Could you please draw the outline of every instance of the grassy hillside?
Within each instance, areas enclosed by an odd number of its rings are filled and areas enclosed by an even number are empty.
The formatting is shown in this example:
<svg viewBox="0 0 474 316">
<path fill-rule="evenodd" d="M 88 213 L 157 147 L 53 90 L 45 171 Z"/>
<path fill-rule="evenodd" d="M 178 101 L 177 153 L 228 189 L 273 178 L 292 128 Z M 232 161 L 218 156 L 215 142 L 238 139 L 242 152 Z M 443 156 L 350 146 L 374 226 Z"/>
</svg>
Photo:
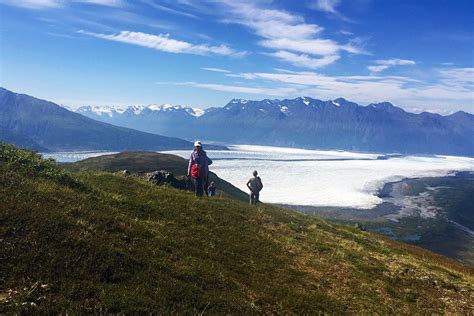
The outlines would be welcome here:
<svg viewBox="0 0 474 316">
<path fill-rule="evenodd" d="M 126 169 L 130 172 L 135 173 L 142 173 L 151 172 L 159 170 L 166 170 L 171 172 L 180 179 L 186 176 L 188 165 L 188 161 L 175 155 L 152 152 L 123 152 L 123 153 L 99 156 L 86 159 L 77 162 L 63 165 L 69 170 L 74 171 L 102 171 L 115 172 Z M 248 201 L 248 195 L 228 182 L 220 178 L 215 173 L 210 172 L 209 177 L 209 181 L 214 181 L 217 188 L 217 195 L 219 196 L 232 198 L 237 200 Z"/>
<path fill-rule="evenodd" d="M 364 311 L 381 313 L 448 312 L 473 313 L 474 271 L 438 255 L 348 227 L 333 224 L 269 206 L 250 207 L 242 203 L 226 199 L 195 198 L 191 193 L 152 185 L 137 178 L 104 173 L 72 173 L 59 168 L 52 162 L 10 146 L 0 145 L 0 152 L 0 277 L 0 313 L 67 313 L 143 313 L 152 311 L 165 313 L 252 314 L 313 314 L 318 312 L 351 313 Z"/>
<path fill-rule="evenodd" d="M 188 165 L 187 160 L 175 155 L 152 152 L 140 151 L 125 152 L 88 158 L 77 162 L 66 164 L 63 166 L 72 171 L 103 171 L 114 172 L 126 169 L 133 173 L 139 173 L 150 172 L 158 170 L 167 170 L 177 175 L 185 175 Z"/>
</svg>

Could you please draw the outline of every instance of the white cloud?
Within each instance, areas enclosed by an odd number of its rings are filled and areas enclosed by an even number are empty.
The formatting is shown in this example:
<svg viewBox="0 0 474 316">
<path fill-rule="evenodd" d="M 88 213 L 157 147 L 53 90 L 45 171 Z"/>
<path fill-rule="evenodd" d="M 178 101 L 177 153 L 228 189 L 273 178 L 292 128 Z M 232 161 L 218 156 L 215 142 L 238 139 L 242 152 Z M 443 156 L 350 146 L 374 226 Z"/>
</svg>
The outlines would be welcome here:
<svg viewBox="0 0 474 316">
<path fill-rule="evenodd" d="M 278 38 L 279 39 L 265 40 L 260 42 L 260 45 L 270 48 L 279 50 L 283 49 L 298 52 L 311 54 L 323 56 L 336 54 L 340 48 L 334 41 L 325 39 L 300 39 Z"/>
<path fill-rule="evenodd" d="M 389 66 L 398 65 L 415 65 L 416 63 L 416 62 L 412 60 L 398 59 L 389 59 L 387 60 L 376 60 L 375 62 L 376 64 L 385 65 L 391 65 Z"/>
<path fill-rule="evenodd" d="M 7 5 L 9 5 L 16 6 L 31 9 L 39 9 L 58 8 L 62 6 L 63 1 L 59 0 L 4 0 L 0 2 Z"/>
<path fill-rule="evenodd" d="M 84 31 L 77 31 L 80 33 L 107 40 L 119 42 L 146 47 L 169 53 L 183 53 L 199 55 L 210 55 L 208 54 L 231 56 L 239 57 L 243 56 L 246 52 L 238 52 L 225 45 L 213 46 L 206 44 L 195 44 L 171 38 L 169 34 L 160 34 L 156 35 L 140 32 L 122 31 L 117 34 L 108 34 L 95 33 Z"/>
<path fill-rule="evenodd" d="M 222 10 L 221 14 L 226 17 L 222 20 L 227 23 L 239 24 L 244 26 L 255 32 L 256 35 L 262 38 L 258 44 L 264 47 L 275 51 L 269 55 L 289 62 L 295 65 L 296 54 L 290 57 L 287 53 L 283 59 L 281 51 L 291 51 L 295 53 L 299 53 L 300 59 L 304 58 L 315 60 L 320 60 L 303 54 L 322 56 L 322 60 L 317 67 L 327 65 L 339 59 L 340 52 L 344 51 L 355 54 L 361 54 L 365 53 L 363 49 L 357 47 L 357 42 L 353 41 L 346 44 L 342 44 L 330 39 L 323 38 L 321 34 L 324 30 L 321 26 L 311 23 L 306 23 L 302 16 L 278 9 L 270 8 L 257 1 L 222 0 L 216 1 Z M 315 68 L 315 63 L 313 62 L 308 64 L 308 68 Z M 300 67 L 305 65 L 299 63 Z M 266 5 L 270 2 L 264 2 Z"/>
<path fill-rule="evenodd" d="M 416 62 L 412 60 L 398 59 L 388 59 L 384 60 L 375 60 L 374 63 L 378 65 L 372 65 L 367 67 L 370 71 L 375 72 L 380 72 L 389 68 L 393 66 L 402 65 L 416 65 Z"/>
<path fill-rule="evenodd" d="M 340 30 L 338 33 L 340 34 L 350 36 L 355 34 L 349 31 L 344 30 Z"/>
<path fill-rule="evenodd" d="M 469 112 L 474 112 L 474 68 L 454 68 L 452 69 L 441 69 L 435 73 L 435 82 L 428 83 L 406 77 L 396 76 L 329 76 L 314 72 L 292 72 L 288 71 L 273 73 L 251 73 L 227 74 L 228 77 L 241 78 L 249 80 L 260 80 L 268 82 L 274 82 L 295 89 L 299 95 L 306 95 L 322 99 L 333 99 L 341 96 L 359 103 L 369 103 L 385 101 L 389 101 L 407 108 L 417 108 L 430 111 L 441 109 L 446 112 L 462 109 Z"/>
<path fill-rule="evenodd" d="M 195 15 L 184 11 L 171 8 L 171 7 L 156 3 L 155 1 L 151 0 L 142 0 L 143 2 L 147 4 L 153 8 L 161 11 L 183 16 L 195 19 L 199 18 Z"/>
<path fill-rule="evenodd" d="M 226 73 L 232 73 L 228 70 L 223 69 L 219 68 L 205 67 L 204 67 L 200 69 L 209 71 L 213 72 Z"/>
<path fill-rule="evenodd" d="M 372 65 L 367 67 L 370 71 L 375 72 L 380 72 L 390 67 L 387 65 L 378 65 L 376 66 Z"/>
<path fill-rule="evenodd" d="M 216 91 L 237 93 L 252 94 L 272 96 L 286 96 L 295 92 L 295 89 L 290 87 L 276 88 L 258 88 L 245 86 L 241 86 L 220 84 L 209 83 L 189 82 L 157 82 L 154 84 L 165 85 L 173 85 L 186 86 L 207 89 Z"/>
<path fill-rule="evenodd" d="M 124 5 L 123 1 L 121 0 L 75 0 L 73 1 L 77 2 L 100 5 L 114 7 L 120 7 Z"/>
<path fill-rule="evenodd" d="M 334 62 L 341 57 L 337 55 L 328 55 L 321 58 L 313 58 L 305 54 L 297 54 L 285 51 L 279 51 L 267 54 L 276 57 L 280 59 L 291 63 L 296 66 L 306 68 L 316 69 L 330 64 Z"/>
<path fill-rule="evenodd" d="M 439 69 L 438 72 L 442 82 L 447 85 L 454 86 L 469 86 L 474 89 L 474 68 L 451 68 L 449 69 Z"/>
<path fill-rule="evenodd" d="M 42 9 L 59 8 L 74 2 L 78 3 L 82 3 L 100 5 L 114 7 L 120 7 L 124 5 L 123 0 L 73 0 L 69 1 L 61 0 L 4 0 L 0 3 L 31 9 Z"/>
<path fill-rule="evenodd" d="M 310 7 L 310 8 L 321 11 L 331 13 L 337 13 L 336 7 L 337 7 L 340 2 L 340 0 L 316 0 L 311 2 Z"/>
</svg>

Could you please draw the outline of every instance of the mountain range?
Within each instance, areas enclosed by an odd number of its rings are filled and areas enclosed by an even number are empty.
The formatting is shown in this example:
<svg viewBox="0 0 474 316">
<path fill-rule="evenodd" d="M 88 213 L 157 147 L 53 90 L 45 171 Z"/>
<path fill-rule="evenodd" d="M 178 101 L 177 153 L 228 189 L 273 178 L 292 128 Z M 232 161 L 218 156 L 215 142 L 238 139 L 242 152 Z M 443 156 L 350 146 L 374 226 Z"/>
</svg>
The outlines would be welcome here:
<svg viewBox="0 0 474 316">
<path fill-rule="evenodd" d="M 166 104 L 160 105 L 153 104 L 146 106 L 132 106 L 124 108 L 116 108 L 109 106 L 84 106 L 77 109 L 76 112 L 96 120 L 116 125 L 140 130 L 146 132 L 174 137 L 176 132 L 185 130 L 189 125 L 194 123 L 194 120 L 205 113 L 204 110 L 176 105 L 176 106 Z M 185 136 L 191 140 L 195 139 L 193 134 L 190 133 Z M 186 134 L 180 132 L 181 135 Z"/>
<path fill-rule="evenodd" d="M 253 101 L 233 98 L 226 106 L 201 110 L 183 106 L 155 105 L 117 109 L 112 107 L 80 107 L 77 112 L 96 120 L 149 132 L 192 140 L 198 138 L 217 142 L 298 147 L 316 149 L 327 149 L 412 154 L 440 154 L 474 156 L 474 115 L 461 111 L 446 116 L 425 112 L 417 114 L 408 112 L 388 102 L 376 103 L 365 106 L 340 98 L 334 100 L 324 101 L 306 97 L 301 97 L 293 99 Z"/>
<path fill-rule="evenodd" d="M 32 97 L 27 95 L 15 93 L 0 87 L 0 141 L 17 144 L 19 146 L 39 151 L 68 151 L 109 150 L 117 151 L 130 150 L 153 150 L 186 149 L 192 148 L 192 143 L 181 139 L 162 136 L 100 122 L 70 111 L 54 103 Z"/>
</svg>

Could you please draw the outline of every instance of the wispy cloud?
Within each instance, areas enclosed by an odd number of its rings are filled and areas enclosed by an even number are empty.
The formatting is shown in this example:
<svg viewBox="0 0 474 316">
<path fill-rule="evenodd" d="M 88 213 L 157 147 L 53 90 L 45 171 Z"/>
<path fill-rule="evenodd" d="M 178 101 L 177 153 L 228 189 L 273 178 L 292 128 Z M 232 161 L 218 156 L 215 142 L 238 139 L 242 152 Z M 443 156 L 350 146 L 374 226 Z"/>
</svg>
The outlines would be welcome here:
<svg viewBox="0 0 474 316">
<path fill-rule="evenodd" d="M 31 9 L 41 9 L 60 8 L 68 4 L 73 3 L 81 3 L 99 5 L 113 7 L 120 7 L 124 5 L 124 2 L 121 0 L 73 0 L 69 1 L 59 0 L 2 0 L 0 3 L 15 6 Z"/>
<path fill-rule="evenodd" d="M 231 73 L 231 71 L 219 68 L 205 67 L 203 67 L 200 69 L 213 72 L 226 73 Z"/>
<path fill-rule="evenodd" d="M 81 30 L 79 33 L 102 39 L 150 48 L 169 53 L 182 53 L 200 55 L 209 55 L 209 54 L 240 57 L 246 54 L 243 52 L 238 52 L 225 45 L 214 46 L 207 44 L 194 44 L 184 41 L 178 40 L 171 38 L 169 34 L 157 34 L 157 35 L 140 32 L 122 31 L 117 34 L 105 34 L 89 32 Z"/>
<path fill-rule="evenodd" d="M 21 7 L 31 9 L 39 9 L 58 8 L 62 6 L 62 1 L 58 0 L 2 0 L 1 3 L 3 4 Z"/>
<path fill-rule="evenodd" d="M 339 0 L 312 0 L 309 5 L 309 8 L 315 10 L 330 14 L 347 22 L 353 22 L 352 20 L 348 18 L 340 12 L 337 8 L 339 5 L 341 1 Z"/>
<path fill-rule="evenodd" d="M 416 62 L 412 60 L 398 59 L 389 59 L 387 60 L 376 60 L 375 62 L 376 64 L 393 66 L 394 65 L 415 65 L 416 63 Z"/>
<path fill-rule="evenodd" d="M 323 67 L 330 64 L 334 62 L 341 57 L 337 55 L 328 55 L 321 58 L 313 58 L 305 54 L 295 54 L 290 52 L 284 51 L 277 51 L 277 52 L 266 54 L 268 55 L 276 57 L 280 59 L 288 62 L 298 67 L 309 68 L 314 69 Z"/>
<path fill-rule="evenodd" d="M 343 35 L 350 36 L 354 35 L 354 33 L 346 30 L 340 30 L 338 33 Z"/>
<path fill-rule="evenodd" d="M 474 85 L 474 68 L 454 68 L 452 69 L 440 69 L 435 74 L 434 82 L 423 82 L 411 78 L 399 76 L 381 76 L 377 75 L 361 76 L 330 76 L 314 72 L 303 72 L 281 71 L 275 73 L 269 72 L 263 72 L 232 74 L 225 74 L 229 77 L 240 78 L 255 81 L 274 82 L 280 86 L 292 88 L 301 95 L 306 95 L 324 99 L 333 99 L 341 96 L 362 103 L 369 103 L 383 101 L 391 101 L 408 108 L 417 108 L 427 110 L 433 110 L 436 106 L 449 112 L 455 109 L 464 108 L 471 112 L 474 105 L 473 89 Z"/>
<path fill-rule="evenodd" d="M 306 23 L 302 16 L 282 10 L 266 7 L 262 2 L 254 1 L 222 0 L 218 2 L 224 17 L 222 20 L 227 23 L 240 24 L 253 31 L 258 36 L 262 38 L 258 43 L 261 46 L 275 51 L 270 55 L 298 66 L 310 68 L 321 67 L 332 63 L 339 59 L 340 53 L 344 51 L 354 54 L 362 54 L 366 52 L 358 46 L 354 41 L 344 44 L 322 37 L 323 27 L 312 23 Z M 295 60 L 306 60 L 304 59 L 313 61 L 307 64 Z M 310 55 L 317 56 L 318 58 L 308 56 Z M 317 64 L 314 62 L 321 60 Z"/>
<path fill-rule="evenodd" d="M 220 84 L 210 83 L 188 82 L 157 82 L 154 84 L 165 85 L 170 85 L 187 86 L 191 87 L 207 89 L 216 91 L 236 93 L 253 94 L 259 95 L 276 96 L 286 96 L 295 92 L 295 89 L 289 87 L 281 88 L 264 88 L 243 86 Z"/>
<path fill-rule="evenodd" d="M 474 68 L 451 68 L 447 69 L 439 69 L 438 72 L 439 76 L 444 84 L 451 86 L 464 86 L 470 89 L 474 89 Z M 472 92 L 473 96 L 474 98 L 474 92 Z"/>
<path fill-rule="evenodd" d="M 72 1 L 78 2 L 92 4 L 105 6 L 114 7 L 120 7 L 124 6 L 124 2 L 121 0 L 74 0 Z"/>
<path fill-rule="evenodd" d="M 336 7 L 340 4 L 340 0 L 315 0 L 311 2 L 310 7 L 310 8 L 321 11 L 334 14 L 337 13 Z"/>
<path fill-rule="evenodd" d="M 372 66 L 368 66 L 367 69 L 373 72 L 380 72 L 390 67 L 386 65 L 370 65 Z"/>
<path fill-rule="evenodd" d="M 335 42 L 331 40 L 325 39 L 302 39 L 280 38 L 266 40 L 259 42 L 262 46 L 274 49 L 283 49 L 303 53 L 322 56 L 327 55 L 332 55 L 338 53 L 340 49 L 346 50 L 350 49 L 339 45 Z"/>
<path fill-rule="evenodd" d="M 158 10 L 176 15 L 180 15 L 186 17 L 192 18 L 194 19 L 198 19 L 198 16 L 195 15 L 188 12 L 182 11 L 184 10 L 179 10 L 160 4 L 155 1 L 151 0 L 142 0 L 143 2 L 153 8 Z"/>
<path fill-rule="evenodd" d="M 416 65 L 416 62 L 412 60 L 398 59 L 389 59 L 385 60 L 375 60 L 374 63 L 378 65 L 372 65 L 367 67 L 370 71 L 375 72 L 380 72 L 389 68 L 393 66 L 402 65 Z"/>
</svg>

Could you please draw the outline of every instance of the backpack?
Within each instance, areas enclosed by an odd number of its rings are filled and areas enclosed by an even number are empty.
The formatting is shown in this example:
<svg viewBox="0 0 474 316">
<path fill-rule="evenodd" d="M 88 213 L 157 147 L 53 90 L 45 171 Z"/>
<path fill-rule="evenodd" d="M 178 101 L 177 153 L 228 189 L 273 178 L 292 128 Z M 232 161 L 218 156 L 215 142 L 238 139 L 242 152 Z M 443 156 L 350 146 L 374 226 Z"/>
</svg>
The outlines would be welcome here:
<svg viewBox="0 0 474 316">
<path fill-rule="evenodd" d="M 261 180 L 259 176 L 258 179 L 257 188 L 259 192 L 263 189 L 263 185 Z"/>
<path fill-rule="evenodd" d="M 205 169 L 202 165 L 198 164 L 193 164 L 191 167 L 191 176 L 196 179 L 201 179 L 205 178 Z"/>
</svg>

